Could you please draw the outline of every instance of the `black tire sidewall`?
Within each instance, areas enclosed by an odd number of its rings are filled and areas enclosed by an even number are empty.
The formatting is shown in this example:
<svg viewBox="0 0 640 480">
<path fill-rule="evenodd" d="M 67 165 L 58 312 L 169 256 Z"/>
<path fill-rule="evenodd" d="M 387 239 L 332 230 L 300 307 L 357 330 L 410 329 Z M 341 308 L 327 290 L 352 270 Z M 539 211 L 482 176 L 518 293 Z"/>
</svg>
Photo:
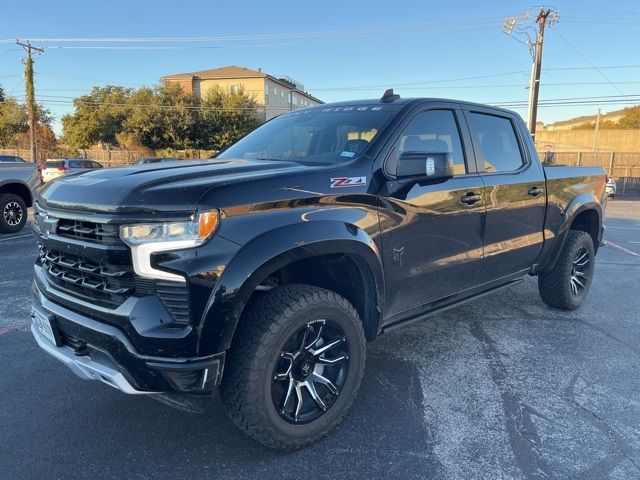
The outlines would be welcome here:
<svg viewBox="0 0 640 480">
<path fill-rule="evenodd" d="M 264 365 L 264 370 L 261 376 L 263 380 L 259 390 L 260 400 L 265 407 L 265 417 L 278 434 L 289 438 L 303 440 L 320 435 L 342 419 L 345 409 L 350 406 L 357 391 L 364 367 L 365 359 L 365 352 L 361 347 L 363 334 L 357 317 L 354 318 L 353 313 L 339 305 L 331 305 L 323 304 L 314 306 L 303 312 L 297 312 L 285 328 L 280 330 L 268 346 L 265 358 L 269 359 Z M 287 422 L 276 410 L 271 397 L 272 373 L 284 343 L 299 329 L 310 322 L 319 319 L 332 321 L 340 326 L 343 330 L 349 346 L 349 364 L 346 378 L 340 390 L 340 394 L 333 405 L 319 418 L 306 424 L 295 424 Z"/>
<path fill-rule="evenodd" d="M 563 288 L 563 294 L 572 309 L 577 308 L 583 304 L 589 292 L 593 277 L 595 262 L 595 250 L 591 237 L 581 232 L 580 236 L 567 243 L 566 248 L 563 254 L 565 257 L 560 275 Z M 571 269 L 577 252 L 584 247 L 588 251 L 589 259 L 587 277 L 585 286 L 577 296 L 572 293 L 570 285 Z"/>
<path fill-rule="evenodd" d="M 20 196 L 13 194 L 0 195 L 0 233 L 15 233 L 21 230 L 26 224 L 28 215 L 28 211 L 26 203 Z M 22 219 L 18 225 L 9 225 L 4 218 L 4 209 L 9 202 L 14 202 L 19 205 L 22 211 Z"/>
</svg>

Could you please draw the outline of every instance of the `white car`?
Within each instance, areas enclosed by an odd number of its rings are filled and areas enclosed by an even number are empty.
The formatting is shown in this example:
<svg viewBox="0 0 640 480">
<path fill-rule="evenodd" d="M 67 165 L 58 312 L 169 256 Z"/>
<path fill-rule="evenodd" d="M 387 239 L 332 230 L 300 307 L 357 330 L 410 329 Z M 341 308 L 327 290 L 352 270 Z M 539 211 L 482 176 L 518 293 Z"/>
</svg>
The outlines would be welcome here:
<svg viewBox="0 0 640 480">
<path fill-rule="evenodd" d="M 84 170 L 90 170 L 104 167 L 99 163 L 94 161 L 81 158 L 65 158 L 63 159 L 47 159 L 43 165 L 39 167 L 41 181 L 43 184 L 69 173 Z"/>
<path fill-rule="evenodd" d="M 612 177 L 608 176 L 607 175 L 606 192 L 609 198 L 614 198 L 617 190 L 617 186 L 616 182 Z"/>
</svg>

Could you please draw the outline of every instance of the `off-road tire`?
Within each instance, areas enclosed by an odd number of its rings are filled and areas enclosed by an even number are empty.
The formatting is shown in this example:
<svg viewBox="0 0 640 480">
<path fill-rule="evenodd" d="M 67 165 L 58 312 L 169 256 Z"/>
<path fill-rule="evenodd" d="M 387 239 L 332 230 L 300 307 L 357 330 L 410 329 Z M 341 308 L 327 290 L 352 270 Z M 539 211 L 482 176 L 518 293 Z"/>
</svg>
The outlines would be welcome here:
<svg viewBox="0 0 640 480">
<path fill-rule="evenodd" d="M 538 276 L 538 285 L 541 298 L 549 306 L 564 310 L 575 310 L 583 304 L 587 296 L 593 278 L 595 259 L 595 251 L 592 237 L 584 231 L 570 230 L 568 234 L 559 257 L 553 269 Z M 571 283 L 571 275 L 577 253 L 584 248 L 588 254 L 589 267 L 586 272 L 587 276 L 584 287 L 577 295 L 572 292 Z"/>
<path fill-rule="evenodd" d="M 256 441 L 268 447 L 279 450 L 290 451 L 306 447 L 332 432 L 345 417 L 354 400 L 363 376 L 366 352 L 366 342 L 361 321 L 355 309 L 346 299 L 331 291 L 307 285 L 298 284 L 279 287 L 265 293 L 260 293 L 250 303 L 244 312 L 235 334 L 233 343 L 227 355 L 223 381 L 220 390 L 223 403 L 229 415 L 237 426 Z M 273 403 L 271 395 L 272 370 L 278 360 L 281 347 L 290 335 L 313 318 L 327 318 L 339 324 L 349 345 L 349 365 L 344 383 L 333 405 L 316 420 L 301 425 L 288 423 L 280 416 Z"/>
<path fill-rule="evenodd" d="M 18 195 L 10 193 L 3 194 L 0 194 L 0 233 L 15 233 L 21 230 L 27 222 L 28 210 L 25 201 Z M 5 218 L 5 208 L 12 205 L 17 205 L 21 215 L 20 221 L 14 225 L 10 224 Z"/>
</svg>

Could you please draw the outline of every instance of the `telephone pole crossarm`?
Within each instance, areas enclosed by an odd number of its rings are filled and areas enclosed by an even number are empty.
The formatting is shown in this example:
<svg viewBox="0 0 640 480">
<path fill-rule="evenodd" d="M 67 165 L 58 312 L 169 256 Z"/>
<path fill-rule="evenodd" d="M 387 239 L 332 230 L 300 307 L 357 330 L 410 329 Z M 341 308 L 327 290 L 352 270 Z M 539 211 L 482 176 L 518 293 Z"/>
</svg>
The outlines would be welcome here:
<svg viewBox="0 0 640 480">
<path fill-rule="evenodd" d="M 529 47 L 531 51 L 533 59 L 529 89 L 528 125 L 531 135 L 535 139 L 537 116 L 542 60 L 545 27 L 554 25 L 557 21 L 559 17 L 559 13 L 553 9 L 541 7 L 537 15 L 533 21 L 537 27 L 535 40 L 531 40 L 527 34 L 529 39 L 526 43 Z M 507 17 L 503 30 L 503 32 L 512 35 L 517 23 L 516 17 Z M 528 19 L 530 18 L 529 14 L 524 14 L 521 18 Z M 524 31 L 520 29 L 520 34 Z M 527 28 L 531 29 L 531 25 Z"/>
</svg>

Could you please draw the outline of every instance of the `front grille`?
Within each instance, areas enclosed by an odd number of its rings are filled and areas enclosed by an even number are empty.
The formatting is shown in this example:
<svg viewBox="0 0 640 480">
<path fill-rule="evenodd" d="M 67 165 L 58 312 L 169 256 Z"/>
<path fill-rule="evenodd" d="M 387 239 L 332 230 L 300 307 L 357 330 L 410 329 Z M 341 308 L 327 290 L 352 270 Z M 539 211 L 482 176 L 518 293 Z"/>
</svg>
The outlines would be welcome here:
<svg viewBox="0 0 640 480">
<path fill-rule="evenodd" d="M 42 266 L 48 279 L 57 289 L 86 302 L 109 308 L 116 308 L 132 296 L 141 297 L 156 295 L 176 323 L 187 325 L 190 321 L 189 289 L 186 284 L 147 279 L 137 276 L 134 271 L 129 251 L 120 238 L 118 225 L 81 220 L 53 217 L 43 212 L 35 210 L 34 227 L 37 235 L 41 237 L 39 262 Z M 51 235 L 55 235 L 55 240 L 47 240 Z"/>
<path fill-rule="evenodd" d="M 73 238 L 105 244 L 113 244 L 120 243 L 118 226 L 110 224 L 103 224 L 81 220 L 65 219 L 58 219 L 57 232 L 59 236 Z"/>
<path fill-rule="evenodd" d="M 89 259 L 40 246 L 40 259 L 49 279 L 58 287 L 71 293 L 87 301 L 97 301 L 104 306 L 117 307 L 135 292 L 135 278 L 132 270 L 122 266 L 118 266 L 99 264 Z"/>
</svg>

